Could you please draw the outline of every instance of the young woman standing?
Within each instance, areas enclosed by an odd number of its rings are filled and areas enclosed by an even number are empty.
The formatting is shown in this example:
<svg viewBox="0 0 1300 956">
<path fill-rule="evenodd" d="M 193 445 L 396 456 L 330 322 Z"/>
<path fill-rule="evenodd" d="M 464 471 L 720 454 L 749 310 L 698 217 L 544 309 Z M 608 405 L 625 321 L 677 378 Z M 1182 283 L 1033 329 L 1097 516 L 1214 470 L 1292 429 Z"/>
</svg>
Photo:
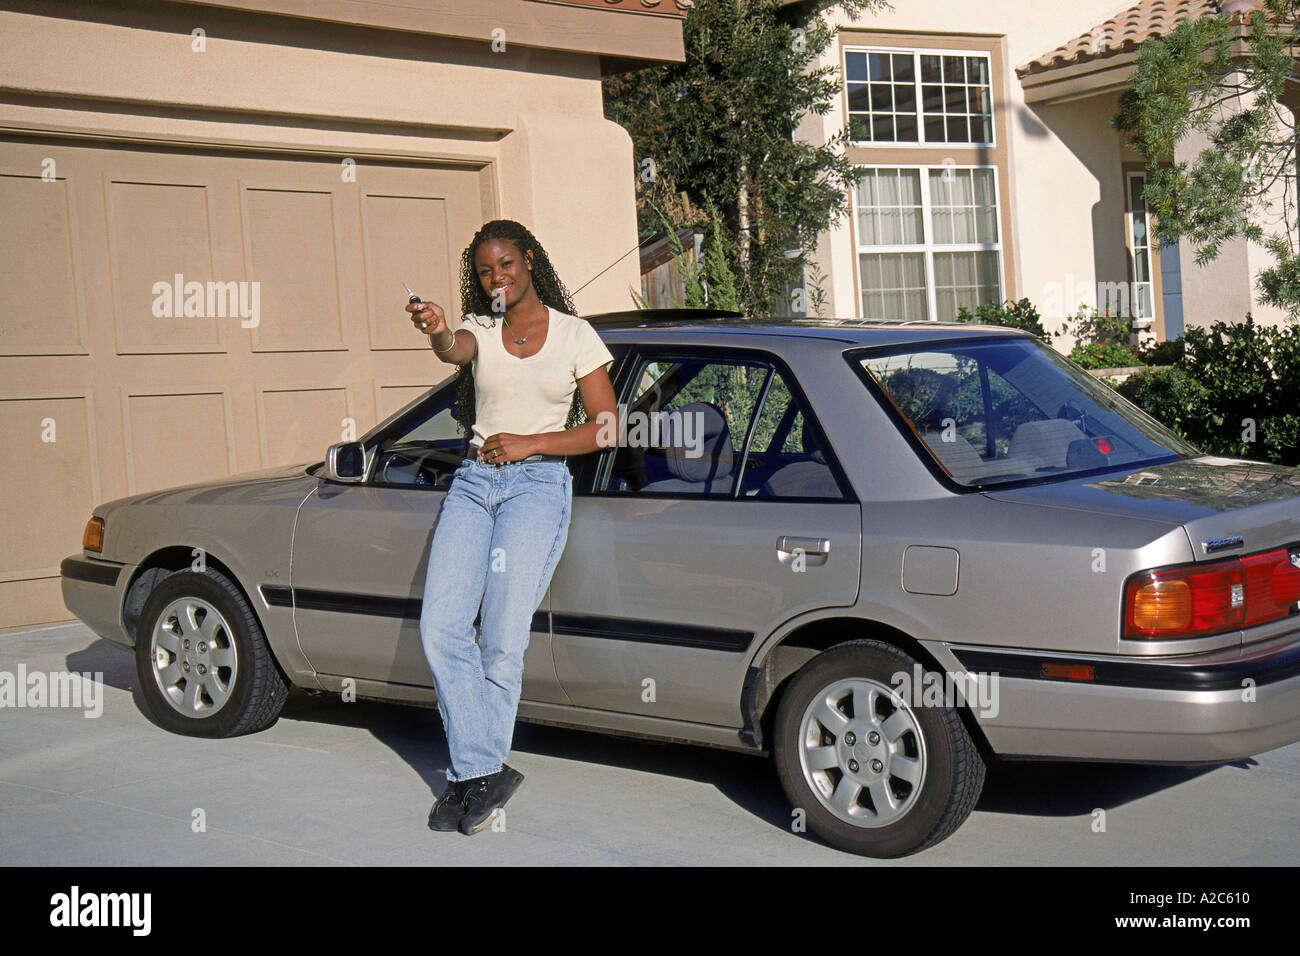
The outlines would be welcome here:
<svg viewBox="0 0 1300 956">
<path fill-rule="evenodd" d="M 605 365 L 613 358 L 590 324 L 574 315 L 574 305 L 541 246 L 528 230 L 515 221 L 497 220 L 484 224 L 464 252 L 461 265 L 461 302 L 467 318 L 453 333 L 440 306 L 426 301 L 406 306 L 417 329 L 428 335 L 438 359 L 459 367 L 457 416 L 470 444 L 444 499 L 431 542 L 420 623 L 423 646 L 432 672 L 450 755 L 446 790 L 429 812 L 430 829 L 479 832 L 520 785 L 524 776 L 504 763 L 510 750 L 532 617 L 540 604 L 566 542 L 571 513 L 572 485 L 565 457 L 599 449 L 598 435 L 618 435 L 614 394 Z M 476 613 L 482 615 L 478 643 L 473 624 Z"/>
</svg>

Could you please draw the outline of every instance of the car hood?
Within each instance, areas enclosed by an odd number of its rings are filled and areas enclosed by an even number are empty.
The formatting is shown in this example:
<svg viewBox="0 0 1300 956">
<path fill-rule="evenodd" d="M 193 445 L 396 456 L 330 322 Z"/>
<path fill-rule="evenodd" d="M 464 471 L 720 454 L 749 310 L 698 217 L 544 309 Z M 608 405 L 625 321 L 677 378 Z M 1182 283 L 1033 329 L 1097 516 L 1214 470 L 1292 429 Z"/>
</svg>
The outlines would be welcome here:
<svg viewBox="0 0 1300 956">
<path fill-rule="evenodd" d="M 1014 489 L 985 491 L 986 496 L 999 500 L 1161 521 L 1185 527 L 1198 559 L 1234 554 L 1245 554 L 1300 542 L 1300 469 L 1253 461 L 1205 456 L 1150 466 L 1122 474 L 1087 478 Z"/>
<path fill-rule="evenodd" d="M 302 482 L 304 494 L 317 484 L 317 479 L 305 472 L 312 462 L 303 462 L 291 465 L 285 465 L 128 496 L 103 503 L 94 509 L 94 513 L 106 517 L 114 510 L 129 505 L 168 503 L 211 503 L 231 500 L 251 492 L 257 492 L 271 484 L 279 486 L 293 482 Z M 285 490 L 277 486 L 277 491 Z"/>
</svg>

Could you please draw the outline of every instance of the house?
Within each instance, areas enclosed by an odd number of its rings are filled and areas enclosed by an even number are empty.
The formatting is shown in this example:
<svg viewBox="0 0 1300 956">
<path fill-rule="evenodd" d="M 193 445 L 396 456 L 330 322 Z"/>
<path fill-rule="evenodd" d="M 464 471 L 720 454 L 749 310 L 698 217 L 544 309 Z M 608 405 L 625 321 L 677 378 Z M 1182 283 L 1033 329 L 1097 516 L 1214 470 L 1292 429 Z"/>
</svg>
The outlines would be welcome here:
<svg viewBox="0 0 1300 956">
<path fill-rule="evenodd" d="M 129 494 L 322 457 L 327 445 L 359 434 L 448 374 L 407 319 L 402 282 L 459 315 L 459 257 L 476 229 L 491 218 L 519 219 L 542 241 L 582 312 L 627 308 L 627 289 L 639 281 L 631 138 L 603 116 L 602 75 L 682 59 L 685 0 L 339 0 L 16 1 L 0 7 L 0 426 L 10 464 L 0 478 L 0 627 L 68 620 L 60 595 L 58 562 L 77 548 L 95 503 Z"/>
<path fill-rule="evenodd" d="M 840 17 L 838 39 L 822 59 L 841 70 L 841 96 L 828 115 L 807 117 L 795 135 L 807 142 L 822 142 L 851 122 L 855 140 L 846 152 L 863 174 L 851 197 L 853 212 L 823 235 L 815 258 L 827 279 L 828 314 L 878 318 L 951 320 L 961 306 L 1026 297 L 1038 308 L 1052 333 L 1083 304 L 1133 318 L 1147 340 L 1173 339 L 1189 326 L 1207 326 L 1215 320 L 1241 321 L 1249 310 L 1260 324 L 1281 324 L 1286 313 L 1262 304 L 1253 278 L 1269 261 L 1260 247 L 1229 242 L 1216 262 L 1199 268 L 1187 241 L 1161 248 L 1152 244 L 1152 218 L 1141 197 L 1147 165 L 1110 124 L 1144 39 L 1164 35 L 1185 17 L 1250 11 L 1252 0 L 1143 0 L 1134 5 L 1105 0 L 990 0 L 970 5 L 941 0 L 910 0 L 853 20 Z M 1205 141 L 1190 140 L 1179 148 L 1178 160 L 1193 158 Z"/>
</svg>

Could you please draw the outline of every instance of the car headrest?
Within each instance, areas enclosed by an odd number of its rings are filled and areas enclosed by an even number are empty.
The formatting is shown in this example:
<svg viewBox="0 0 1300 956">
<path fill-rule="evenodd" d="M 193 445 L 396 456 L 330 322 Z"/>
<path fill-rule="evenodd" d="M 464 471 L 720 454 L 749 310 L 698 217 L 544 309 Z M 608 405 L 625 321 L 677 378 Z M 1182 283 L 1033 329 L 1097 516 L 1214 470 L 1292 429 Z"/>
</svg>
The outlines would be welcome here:
<svg viewBox="0 0 1300 956">
<path fill-rule="evenodd" d="M 673 477 L 689 482 L 697 483 L 728 477 L 734 466 L 734 452 L 726 419 L 718 406 L 705 402 L 691 402 L 666 418 L 661 431 L 667 468 Z"/>
</svg>

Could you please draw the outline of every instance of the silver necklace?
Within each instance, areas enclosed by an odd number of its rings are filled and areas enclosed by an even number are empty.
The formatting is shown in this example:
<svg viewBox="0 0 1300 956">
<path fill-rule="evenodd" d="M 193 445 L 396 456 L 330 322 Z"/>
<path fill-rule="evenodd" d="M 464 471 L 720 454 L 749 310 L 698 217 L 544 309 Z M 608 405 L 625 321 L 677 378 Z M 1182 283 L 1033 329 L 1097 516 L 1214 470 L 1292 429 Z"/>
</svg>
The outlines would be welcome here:
<svg viewBox="0 0 1300 956">
<path fill-rule="evenodd" d="M 502 317 L 512 338 L 516 344 L 522 345 L 526 342 L 528 335 L 521 339 L 513 337 L 513 331 L 507 318 L 503 312 Z"/>
</svg>

